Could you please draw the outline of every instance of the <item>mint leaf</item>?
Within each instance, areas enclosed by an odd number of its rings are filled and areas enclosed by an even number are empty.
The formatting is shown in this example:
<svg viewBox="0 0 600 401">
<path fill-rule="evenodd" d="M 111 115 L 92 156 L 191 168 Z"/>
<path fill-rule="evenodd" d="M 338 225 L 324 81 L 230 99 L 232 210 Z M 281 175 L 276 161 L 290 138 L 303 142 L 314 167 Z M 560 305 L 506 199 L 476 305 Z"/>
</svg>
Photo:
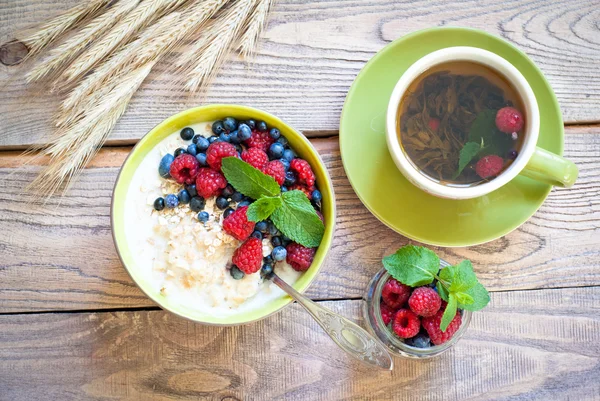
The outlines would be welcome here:
<svg viewBox="0 0 600 401">
<path fill-rule="evenodd" d="M 281 197 L 266 197 L 264 196 L 252 203 L 248 208 L 247 212 L 247 216 L 248 220 L 255 222 L 266 220 L 275 210 L 281 206 L 282 202 Z"/>
<path fill-rule="evenodd" d="M 456 297 L 458 303 L 468 305 L 470 305 L 474 303 L 474 299 L 468 294 L 463 292 L 456 292 L 451 294 Z"/>
<path fill-rule="evenodd" d="M 482 284 L 478 282 L 472 287 L 469 290 L 463 291 L 473 299 L 473 303 L 469 304 L 460 302 L 459 304 L 459 308 L 471 311 L 477 311 L 483 309 L 490 301 L 490 296 L 488 292 Z"/>
<path fill-rule="evenodd" d="M 449 266 L 443 269 L 440 273 L 440 277 L 447 285 L 449 292 L 462 292 L 472 287 L 478 283 L 477 278 L 474 272 L 471 262 L 467 260 L 463 260 L 458 264 L 453 266 Z"/>
<path fill-rule="evenodd" d="M 432 282 L 439 269 L 440 265 L 439 257 L 432 251 L 424 247 L 418 246 L 408 245 L 401 248 L 394 254 L 384 257 L 382 261 L 385 268 L 392 277 L 402 283 L 409 286 L 414 287 L 425 285 Z"/>
<path fill-rule="evenodd" d="M 496 128 L 495 119 L 497 110 L 486 109 L 479 113 L 469 129 L 468 142 L 485 143 L 485 147 L 483 147 L 479 153 L 479 156 L 486 156 L 492 154 L 500 155 L 502 157 L 515 145 L 510 135 L 503 133 Z"/>
<path fill-rule="evenodd" d="M 324 232 L 324 226 L 312 205 L 304 193 L 298 190 L 284 192 L 281 196 L 282 204 L 271 214 L 271 219 L 277 228 L 286 236 L 292 240 L 306 247 L 312 248 L 320 245 Z"/>
<path fill-rule="evenodd" d="M 255 199 L 260 199 L 261 196 L 267 196 L 272 197 L 280 194 L 280 188 L 276 181 L 270 176 L 263 173 L 249 164 L 235 157 L 227 157 L 222 160 L 222 170 L 227 180 L 236 190 L 249 197 Z"/>
<path fill-rule="evenodd" d="M 475 142 L 467 142 L 463 147 L 460 152 L 459 159 L 459 165 L 457 170 L 451 179 L 456 179 L 461 174 L 464 169 L 472 160 L 478 154 L 482 147 L 479 143 Z"/>
<path fill-rule="evenodd" d="M 457 300 L 455 294 L 451 293 L 449 297 L 448 303 L 442 317 L 440 325 L 440 328 L 444 333 L 455 316 L 457 311 Z"/>
<path fill-rule="evenodd" d="M 449 298 L 449 296 L 448 292 L 445 288 L 441 283 L 439 280 L 436 284 L 436 288 L 438 291 L 438 293 L 443 300 L 447 302 Z"/>
</svg>

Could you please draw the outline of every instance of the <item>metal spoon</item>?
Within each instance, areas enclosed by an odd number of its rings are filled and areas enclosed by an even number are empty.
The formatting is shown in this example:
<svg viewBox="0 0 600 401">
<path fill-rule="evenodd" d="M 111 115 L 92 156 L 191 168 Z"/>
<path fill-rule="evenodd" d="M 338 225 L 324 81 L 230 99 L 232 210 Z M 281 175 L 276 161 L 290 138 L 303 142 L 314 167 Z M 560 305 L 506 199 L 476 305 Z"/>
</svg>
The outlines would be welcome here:
<svg viewBox="0 0 600 401">
<path fill-rule="evenodd" d="M 393 360 L 383 344 L 377 339 L 359 326 L 344 317 L 325 308 L 312 301 L 298 292 L 279 277 L 273 273 L 265 277 L 271 280 L 280 288 L 306 309 L 306 310 L 318 323 L 339 347 L 358 360 L 371 366 L 377 367 L 381 369 L 389 370 L 393 370 Z"/>
</svg>

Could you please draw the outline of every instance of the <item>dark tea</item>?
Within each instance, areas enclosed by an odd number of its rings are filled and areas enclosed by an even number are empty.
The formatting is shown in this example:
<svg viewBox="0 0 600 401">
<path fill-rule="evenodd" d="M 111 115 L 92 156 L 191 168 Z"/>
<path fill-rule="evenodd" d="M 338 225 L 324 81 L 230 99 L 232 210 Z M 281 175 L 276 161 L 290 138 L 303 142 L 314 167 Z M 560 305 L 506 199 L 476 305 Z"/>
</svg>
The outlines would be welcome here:
<svg viewBox="0 0 600 401">
<path fill-rule="evenodd" d="M 483 65 L 467 61 L 457 61 L 438 65 L 421 74 L 409 87 L 399 106 L 397 120 L 400 144 L 411 163 L 423 174 L 435 181 L 449 186 L 471 186 L 490 180 L 503 172 L 518 155 L 523 140 L 524 108 L 519 95 L 506 79 L 497 72 Z"/>
</svg>

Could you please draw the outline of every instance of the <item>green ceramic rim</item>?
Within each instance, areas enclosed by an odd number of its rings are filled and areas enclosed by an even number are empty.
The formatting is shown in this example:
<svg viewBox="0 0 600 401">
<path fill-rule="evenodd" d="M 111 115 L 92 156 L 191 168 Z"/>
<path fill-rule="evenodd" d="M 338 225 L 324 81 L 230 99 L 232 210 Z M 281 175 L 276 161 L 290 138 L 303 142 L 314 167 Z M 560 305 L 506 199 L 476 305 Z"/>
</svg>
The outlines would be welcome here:
<svg viewBox="0 0 600 401">
<path fill-rule="evenodd" d="M 553 91 L 539 68 L 520 50 L 501 38 L 477 29 L 458 27 L 436 27 L 413 32 L 393 41 L 376 54 L 362 69 L 349 90 L 342 112 L 340 123 L 340 148 L 343 165 L 350 183 L 361 201 L 373 215 L 393 230 L 411 239 L 430 245 L 449 247 L 471 246 L 491 241 L 509 233 L 527 221 L 542 205 L 552 187 L 521 176 L 516 178 L 502 188 L 486 196 L 472 200 L 447 200 L 436 198 L 431 203 L 440 209 L 457 210 L 465 214 L 475 211 L 481 212 L 481 206 L 474 202 L 486 203 L 491 208 L 496 207 L 499 214 L 511 217 L 497 222 L 498 227 L 491 229 L 484 227 L 486 220 L 482 218 L 477 227 L 471 222 L 461 225 L 462 220 L 456 219 L 457 226 L 450 228 L 443 226 L 444 222 L 428 216 L 427 204 L 423 203 L 420 209 L 407 211 L 420 215 L 431 227 L 438 226 L 440 230 L 432 229 L 425 234 L 415 221 L 409 224 L 403 221 L 397 213 L 407 213 L 398 209 L 395 214 L 389 211 L 397 205 L 389 203 L 384 205 L 382 199 L 387 196 L 415 197 L 420 190 L 413 186 L 403 188 L 408 192 L 389 194 L 390 185 L 407 181 L 393 164 L 386 145 L 384 151 L 381 144 L 385 142 L 385 131 L 369 145 L 364 137 L 372 133 L 380 107 L 383 124 L 389 97 L 397 80 L 412 63 L 432 51 L 454 46 L 466 46 L 477 47 L 494 52 L 505 58 L 519 69 L 532 85 L 538 101 L 542 121 L 538 146 L 562 156 L 564 129 L 559 104 Z M 382 179 L 372 172 L 373 168 L 365 167 L 364 159 L 370 157 L 362 153 L 368 145 L 378 148 L 371 153 L 379 166 L 388 166 L 384 173 L 389 177 Z M 523 202 L 512 205 L 497 200 L 512 192 L 517 193 Z M 511 207 L 518 207 L 518 217 L 510 216 Z M 386 185 L 377 193 L 373 188 L 382 183 Z M 400 58 L 403 65 L 397 63 Z M 426 200 L 430 199 L 417 195 Z"/>
<path fill-rule="evenodd" d="M 215 104 L 186 110 L 167 119 L 158 125 L 143 137 L 133 149 L 125 161 L 116 180 L 111 205 L 111 225 L 114 242 L 122 263 L 133 280 L 146 295 L 162 308 L 187 319 L 206 324 L 228 326 L 250 323 L 266 317 L 280 310 L 293 300 L 287 296 L 276 299 L 258 309 L 225 317 L 212 316 L 185 306 L 179 305 L 161 295 L 158 290 L 154 289 L 145 271 L 136 264 L 126 241 L 124 227 L 125 199 L 129 185 L 137 168 L 148 153 L 161 141 L 172 133 L 192 124 L 232 116 L 238 119 L 247 119 L 251 118 L 265 121 L 268 125 L 277 127 L 300 156 L 308 161 L 313 168 L 323 197 L 322 210 L 325 220 L 325 233 L 312 265 L 308 271 L 304 272 L 293 287 L 300 292 L 305 291 L 317 275 L 331 246 L 335 227 L 335 198 L 331 180 L 324 164 L 315 148 L 303 135 L 275 116 L 260 110 L 246 106 Z"/>
</svg>

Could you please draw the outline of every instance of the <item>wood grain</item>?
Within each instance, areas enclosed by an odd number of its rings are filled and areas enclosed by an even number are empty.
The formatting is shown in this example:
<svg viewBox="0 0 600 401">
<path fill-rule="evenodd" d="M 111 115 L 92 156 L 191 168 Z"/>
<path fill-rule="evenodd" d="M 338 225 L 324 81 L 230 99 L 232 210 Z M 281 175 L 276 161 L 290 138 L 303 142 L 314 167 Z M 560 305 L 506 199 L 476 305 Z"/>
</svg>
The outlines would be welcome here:
<svg viewBox="0 0 600 401">
<path fill-rule="evenodd" d="M 224 328 L 201 326 L 162 311 L 14 315 L 0 317 L 0 399 L 5 400 L 163 400 L 392 400 L 448 401 L 459 400 L 599 400 L 600 394 L 600 341 L 600 290 L 591 288 L 495 293 L 488 308 L 475 314 L 469 330 L 453 349 L 437 358 L 425 361 L 396 358 L 394 372 L 381 372 L 363 367 L 339 350 L 314 321 L 296 304 L 266 320 L 242 327 Z M 323 302 L 328 307 L 354 320 L 360 320 L 361 301 Z"/>
<path fill-rule="evenodd" d="M 130 148 L 104 148 L 65 198 L 52 200 L 44 206 L 28 205 L 20 192 L 33 177 L 36 167 L 22 168 L 16 152 L 5 153 L 0 159 L 0 223 L 3 228 L 0 232 L 0 312 L 11 312 L 136 307 L 151 305 L 150 301 L 137 289 L 121 265 L 115 252 L 110 232 L 109 214 L 111 193 L 118 169 Z M 573 128 L 566 135 L 566 156 L 575 161 L 581 170 L 580 178 L 574 188 L 567 190 L 554 190 L 544 205 L 528 223 L 506 237 L 481 246 L 453 249 L 438 249 L 438 253 L 450 262 L 457 262 L 465 257 L 472 260 L 483 283 L 493 291 L 524 289 L 600 285 L 598 235 L 600 224 L 600 207 L 597 178 L 600 173 L 600 130 Z M 383 225 L 362 206 L 347 180 L 340 159 L 337 138 L 313 140 L 328 168 L 333 180 L 337 199 L 337 229 L 333 245 L 322 271 L 308 293 L 313 299 L 341 299 L 361 297 L 369 280 L 381 268 L 380 259 L 409 241 Z"/>
<path fill-rule="evenodd" d="M 375 53 L 391 41 L 410 32 L 427 27 L 453 25 L 479 28 L 501 36 L 520 47 L 539 65 L 556 91 L 566 123 L 600 121 L 600 44 L 597 20 L 600 16 L 600 0 L 513 1 L 509 3 L 492 0 L 456 1 L 377 0 L 353 1 L 282 0 L 277 3 L 257 58 L 250 66 L 233 56 L 204 100 L 201 96 L 183 97 L 163 65 L 153 73 L 133 101 L 129 110 L 119 123 L 111 137 L 110 144 L 131 144 L 165 118 L 185 108 L 202 103 L 234 103 L 254 106 L 276 114 L 308 135 L 316 136 L 330 133 L 338 128 L 339 117 L 347 91 L 358 72 Z M 0 148 L 23 147 L 32 143 L 40 143 L 49 132 L 51 115 L 57 106 L 58 97 L 43 87 L 24 88 L 22 77 L 27 66 L 0 67 L 0 113 L 2 117 L 0 128 Z M 0 41 L 9 41 L 16 32 L 71 6 L 80 0 L 15 0 L 0 3 Z"/>
</svg>

